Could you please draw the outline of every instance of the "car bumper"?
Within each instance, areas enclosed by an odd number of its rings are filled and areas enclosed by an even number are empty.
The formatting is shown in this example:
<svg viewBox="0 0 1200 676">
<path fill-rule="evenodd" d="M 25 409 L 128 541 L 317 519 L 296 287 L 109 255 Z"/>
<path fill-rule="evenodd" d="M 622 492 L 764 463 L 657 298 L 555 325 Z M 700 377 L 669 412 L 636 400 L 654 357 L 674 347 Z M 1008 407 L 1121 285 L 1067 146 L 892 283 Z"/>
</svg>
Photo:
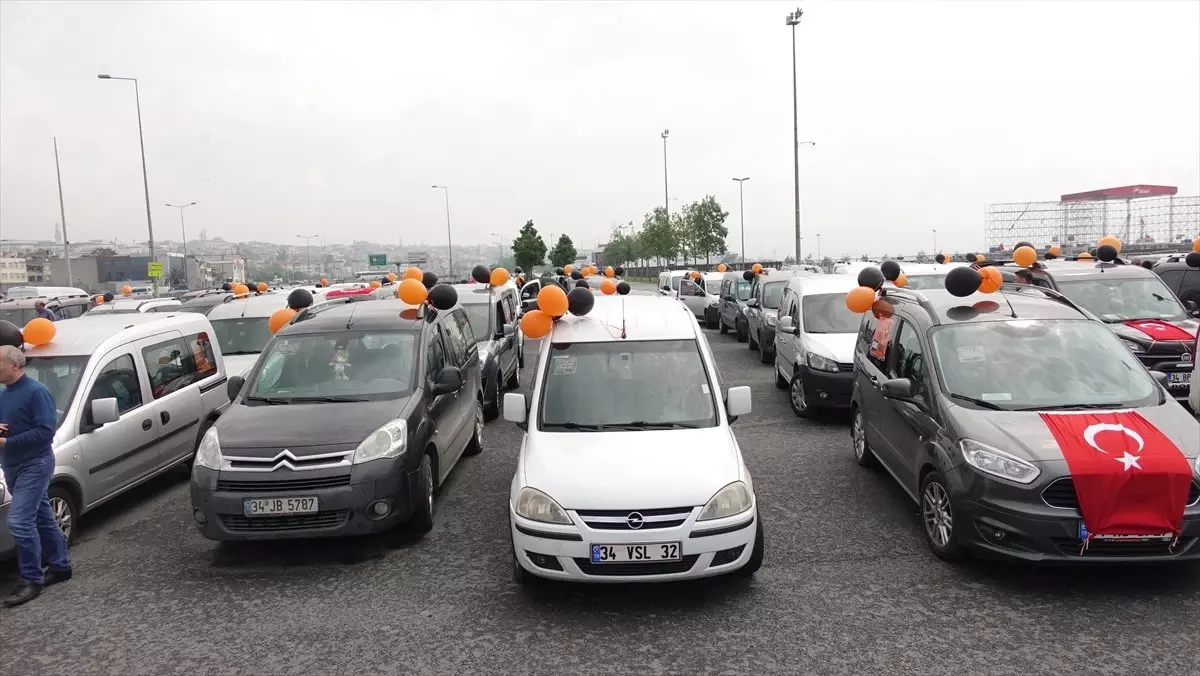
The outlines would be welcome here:
<svg viewBox="0 0 1200 676">
<path fill-rule="evenodd" d="M 1051 507 L 1042 501 L 1043 492 L 1052 481 L 1039 483 L 1035 488 L 998 487 L 996 482 L 984 478 L 972 469 L 962 466 L 947 473 L 954 502 L 956 528 L 960 542 L 981 557 L 1032 563 L 1086 565 L 1154 563 L 1200 560 L 1200 504 L 1186 508 L 1180 537 L 1175 542 L 1150 540 L 1138 542 L 1127 541 L 1117 542 L 1094 539 L 1085 547 L 1079 536 L 1081 516 L 1077 509 Z"/>
<path fill-rule="evenodd" d="M 398 459 L 372 462 L 353 467 L 348 474 L 345 469 L 294 471 L 285 469 L 272 472 L 222 472 L 195 466 L 190 487 L 194 522 L 202 535 L 210 540 L 229 541 L 267 540 L 350 536 L 369 534 L 389 529 L 407 520 L 413 512 L 412 500 L 421 496 L 419 471 L 406 471 Z M 307 514 L 265 517 L 251 517 L 244 515 L 243 500 L 253 498 L 284 498 L 289 497 L 317 497 L 318 512 Z M 388 506 L 388 512 L 381 518 L 371 509 L 381 500 Z M 294 487 L 302 484 L 285 482 L 305 482 L 309 485 L 338 484 L 312 488 Z"/>
<path fill-rule="evenodd" d="M 849 408 L 852 402 L 852 397 L 855 374 L 851 371 L 843 371 L 835 373 L 814 370 L 806 366 L 802 368 L 802 380 L 808 405 L 813 407 L 842 409 Z"/>
<path fill-rule="evenodd" d="M 590 583 L 656 582 L 705 578 L 734 572 L 746 565 L 754 549 L 758 516 L 756 507 L 746 513 L 696 526 L 694 521 L 698 508 L 679 527 L 644 530 L 599 530 L 590 528 L 574 515 L 577 525 L 566 526 L 537 523 L 517 516 L 510 507 L 510 527 L 514 549 L 519 565 L 528 572 L 541 578 Z M 592 544 L 654 544 L 679 542 L 682 559 L 677 562 L 591 564 Z"/>
<path fill-rule="evenodd" d="M 704 309 L 703 314 L 703 318 L 706 324 L 716 324 L 718 321 L 719 311 L 717 307 L 713 306 L 709 306 Z"/>
</svg>

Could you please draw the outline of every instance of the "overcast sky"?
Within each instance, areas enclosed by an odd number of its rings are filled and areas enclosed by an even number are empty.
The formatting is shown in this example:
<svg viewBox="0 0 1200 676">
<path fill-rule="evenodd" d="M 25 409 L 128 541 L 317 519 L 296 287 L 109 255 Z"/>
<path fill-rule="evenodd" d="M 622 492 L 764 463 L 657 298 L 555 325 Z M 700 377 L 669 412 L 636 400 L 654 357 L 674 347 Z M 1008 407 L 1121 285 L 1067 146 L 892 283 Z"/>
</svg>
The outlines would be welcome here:
<svg viewBox="0 0 1200 676">
<path fill-rule="evenodd" d="M 139 78 L 153 215 L 159 239 L 179 239 L 179 216 L 163 203 L 200 202 L 188 211 L 189 233 L 296 243 L 296 233 L 324 235 L 327 240 L 445 244 L 444 206 L 434 183 L 449 185 L 456 243 L 493 242 L 532 218 L 543 233 L 567 233 L 585 247 L 606 239 L 612 223 L 636 220 L 663 201 L 662 128 L 668 128 L 671 208 L 711 193 L 731 212 L 729 246 L 738 250 L 738 192 L 732 176 L 751 176 L 745 187 L 746 248 L 751 257 L 782 256 L 793 248 L 791 42 L 784 18 L 795 4 L 734 2 L 524 3 L 20 2 L 0 2 L 0 237 L 52 238 L 58 210 L 51 137 L 58 136 L 70 239 L 145 240 L 146 230 L 132 83 L 97 80 L 98 72 Z M 818 143 L 799 149 L 805 247 L 821 232 L 822 254 L 932 250 L 932 227 L 943 249 L 981 249 L 987 203 L 1056 199 L 1060 194 L 1134 183 L 1177 184 L 1181 195 L 1200 195 L 1200 2 L 808 2 L 798 36 L 800 138 Z"/>
</svg>

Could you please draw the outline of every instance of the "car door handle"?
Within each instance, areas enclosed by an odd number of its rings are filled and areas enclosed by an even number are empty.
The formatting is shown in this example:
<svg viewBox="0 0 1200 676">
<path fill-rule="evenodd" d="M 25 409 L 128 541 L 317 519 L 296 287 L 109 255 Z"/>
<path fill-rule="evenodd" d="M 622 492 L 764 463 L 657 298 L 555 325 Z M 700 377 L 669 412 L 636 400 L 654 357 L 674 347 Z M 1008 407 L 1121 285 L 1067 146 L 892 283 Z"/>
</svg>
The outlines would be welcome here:
<svg viewBox="0 0 1200 676">
<path fill-rule="evenodd" d="M 152 420 L 146 419 L 142 421 L 141 427 L 145 431 L 149 431 L 152 427 Z"/>
<path fill-rule="evenodd" d="M 168 424 L 171 418 L 170 414 L 166 411 L 161 411 L 160 416 L 161 422 L 164 424 Z"/>
</svg>

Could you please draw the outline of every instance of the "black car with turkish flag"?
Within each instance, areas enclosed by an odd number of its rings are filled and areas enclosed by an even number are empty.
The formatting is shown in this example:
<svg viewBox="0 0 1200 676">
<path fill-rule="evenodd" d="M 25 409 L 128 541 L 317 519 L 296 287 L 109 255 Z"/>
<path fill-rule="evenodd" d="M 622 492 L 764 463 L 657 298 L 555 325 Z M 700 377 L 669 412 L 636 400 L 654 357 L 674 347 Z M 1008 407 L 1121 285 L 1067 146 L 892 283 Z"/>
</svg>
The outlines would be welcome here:
<svg viewBox="0 0 1200 676">
<path fill-rule="evenodd" d="M 861 467 L 883 466 L 919 506 L 926 541 L 935 555 L 949 562 L 979 556 L 1043 563 L 1136 563 L 1200 559 L 1200 423 L 1166 393 L 1163 374 L 1149 372 L 1108 328 L 1080 306 L 1055 291 L 1026 284 L 982 285 L 980 271 L 964 267 L 947 274 L 946 289 L 919 291 L 876 285 L 874 305 L 864 311 L 856 348 L 852 435 L 855 458 Z"/>
</svg>

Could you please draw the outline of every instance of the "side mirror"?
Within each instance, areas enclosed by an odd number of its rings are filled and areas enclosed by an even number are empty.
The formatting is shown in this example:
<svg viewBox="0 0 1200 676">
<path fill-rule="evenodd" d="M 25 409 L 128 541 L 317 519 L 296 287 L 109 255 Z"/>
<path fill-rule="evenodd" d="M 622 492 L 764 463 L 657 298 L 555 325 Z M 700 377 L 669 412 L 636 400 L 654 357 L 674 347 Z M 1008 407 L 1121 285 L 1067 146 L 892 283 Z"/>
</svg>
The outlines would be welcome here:
<svg viewBox="0 0 1200 676">
<path fill-rule="evenodd" d="M 92 423 L 96 428 L 117 421 L 120 416 L 117 398 L 108 397 L 91 401 L 91 411 Z"/>
<path fill-rule="evenodd" d="M 463 375 L 460 369 L 448 366 L 443 368 L 438 374 L 432 386 L 431 390 L 432 396 L 438 396 L 455 392 L 461 389 L 465 383 Z"/>
<path fill-rule="evenodd" d="M 1192 300 L 1187 300 L 1184 304 L 1187 309 L 1194 311 L 1198 309 L 1198 306 L 1196 302 Z"/>
<path fill-rule="evenodd" d="M 751 298 L 746 301 L 746 306 L 752 308 L 758 308 L 758 300 L 755 298 Z"/>
<path fill-rule="evenodd" d="M 525 395 L 520 393 L 509 392 L 504 394 L 503 403 L 503 416 L 505 420 L 516 424 L 524 428 L 526 424 L 528 413 Z"/>
<path fill-rule="evenodd" d="M 892 399 L 907 399 L 913 397 L 913 384 L 911 380 L 906 378 L 887 379 L 880 383 L 880 388 L 884 397 Z"/>
<path fill-rule="evenodd" d="M 750 413 L 752 408 L 751 397 L 751 388 L 748 386 L 738 386 L 729 388 L 726 401 L 726 411 L 731 423 L 742 415 Z"/>
<path fill-rule="evenodd" d="M 508 323 L 503 326 L 502 337 L 513 336 L 516 332 L 516 325 L 512 323 Z"/>
<path fill-rule="evenodd" d="M 660 295 L 667 296 L 669 296 L 673 294 L 669 288 L 664 288 L 660 290 Z"/>
<path fill-rule="evenodd" d="M 785 334 L 798 335 L 799 331 L 792 317 L 790 316 L 784 316 L 779 318 L 777 328 L 777 334 Z"/>
<path fill-rule="evenodd" d="M 1164 386 L 1168 386 L 1169 377 L 1167 373 L 1155 370 L 1150 370 L 1149 373 L 1160 385 Z"/>
<path fill-rule="evenodd" d="M 230 400 L 231 401 L 235 399 L 240 392 L 245 382 L 244 378 L 241 376 L 230 376 L 227 381 L 227 394 Z"/>
</svg>

